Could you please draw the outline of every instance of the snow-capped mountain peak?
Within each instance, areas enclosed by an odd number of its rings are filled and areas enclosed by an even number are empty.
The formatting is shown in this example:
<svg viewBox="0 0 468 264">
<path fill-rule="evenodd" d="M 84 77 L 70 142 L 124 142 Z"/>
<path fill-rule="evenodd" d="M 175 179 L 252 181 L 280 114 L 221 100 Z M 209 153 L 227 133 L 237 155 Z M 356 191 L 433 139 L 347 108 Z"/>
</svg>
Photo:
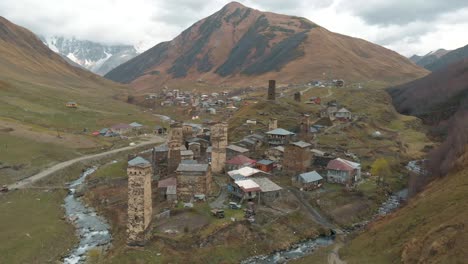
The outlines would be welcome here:
<svg viewBox="0 0 468 264">
<path fill-rule="evenodd" d="M 68 38 L 57 36 L 50 36 L 46 37 L 40 37 L 41 39 L 49 48 L 63 57 L 68 61 L 74 63 L 99 75 L 104 75 L 114 68 L 138 55 L 139 53 L 133 46 L 127 45 L 107 45 L 85 40 L 79 40 L 75 38 Z"/>
</svg>

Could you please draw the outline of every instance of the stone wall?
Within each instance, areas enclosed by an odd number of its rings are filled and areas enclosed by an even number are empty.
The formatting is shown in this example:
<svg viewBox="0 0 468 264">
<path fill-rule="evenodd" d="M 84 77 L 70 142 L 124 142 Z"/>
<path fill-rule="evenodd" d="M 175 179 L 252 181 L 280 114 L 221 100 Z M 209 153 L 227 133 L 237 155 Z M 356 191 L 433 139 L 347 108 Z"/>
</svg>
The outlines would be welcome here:
<svg viewBox="0 0 468 264">
<path fill-rule="evenodd" d="M 292 174 L 296 174 L 300 173 L 307 172 L 311 164 L 312 157 L 312 153 L 310 152 L 310 148 L 302 148 L 291 144 L 285 145 L 285 150 L 283 160 L 283 170 L 288 173 Z"/>
<path fill-rule="evenodd" d="M 177 176 L 177 194 L 179 199 L 186 202 L 190 201 L 194 195 L 199 194 L 203 194 L 207 195 L 207 196 L 211 194 L 212 180 L 210 169 L 206 172 L 201 173 L 197 172 L 179 172 Z"/>
</svg>

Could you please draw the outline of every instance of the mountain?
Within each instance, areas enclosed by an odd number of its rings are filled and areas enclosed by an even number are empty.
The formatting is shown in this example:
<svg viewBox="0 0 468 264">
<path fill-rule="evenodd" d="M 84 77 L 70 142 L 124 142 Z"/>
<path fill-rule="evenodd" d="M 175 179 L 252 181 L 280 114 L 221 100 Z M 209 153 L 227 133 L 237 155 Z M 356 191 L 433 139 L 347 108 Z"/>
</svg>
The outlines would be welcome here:
<svg viewBox="0 0 468 264">
<path fill-rule="evenodd" d="M 196 81 L 214 85 L 237 86 L 264 85 L 266 79 L 276 79 L 281 83 L 303 83 L 316 79 L 344 79 L 349 82 L 368 80 L 376 80 L 386 82 L 401 82 L 414 79 L 425 75 L 427 71 L 415 65 L 395 52 L 363 40 L 334 33 L 304 18 L 263 12 L 232 2 L 214 14 L 192 25 L 173 40 L 161 43 L 111 71 L 105 77 L 121 83 L 130 83 L 134 88 L 145 90 L 157 88 L 164 84 L 188 84 Z"/>
<path fill-rule="evenodd" d="M 74 38 L 68 39 L 67 38 L 54 36 L 55 37 L 40 37 L 43 42 L 52 50 L 59 54 L 67 60 L 75 63 L 74 66 L 78 65 L 95 73 L 101 75 L 105 74 L 116 67 L 138 55 L 137 51 L 133 46 L 127 45 L 105 45 L 85 40 L 79 40 Z"/>
<path fill-rule="evenodd" d="M 28 124 L 71 130 L 78 129 L 82 130 L 84 126 L 91 128 L 98 128 L 105 123 L 127 120 L 131 120 L 130 113 L 139 113 L 138 109 L 117 99 L 118 97 L 126 98 L 127 88 L 103 78 L 88 71 L 70 65 L 60 56 L 50 49 L 30 31 L 14 24 L 0 16 L 0 112 L 2 117 Z M 80 106 L 78 111 L 70 111 L 64 106 L 67 101 L 76 101 Z"/>
<path fill-rule="evenodd" d="M 468 45 L 465 46 L 460 48 L 449 52 L 435 61 L 425 66 L 425 68 L 431 71 L 436 71 L 444 68 L 458 61 L 468 58 Z"/>
<path fill-rule="evenodd" d="M 412 57 L 408 58 L 413 62 L 422 67 L 426 67 L 426 66 L 431 64 L 435 62 L 441 58 L 443 56 L 450 52 L 449 50 L 441 49 L 438 50 L 429 52 L 429 53 L 423 56 L 413 55 Z"/>
</svg>

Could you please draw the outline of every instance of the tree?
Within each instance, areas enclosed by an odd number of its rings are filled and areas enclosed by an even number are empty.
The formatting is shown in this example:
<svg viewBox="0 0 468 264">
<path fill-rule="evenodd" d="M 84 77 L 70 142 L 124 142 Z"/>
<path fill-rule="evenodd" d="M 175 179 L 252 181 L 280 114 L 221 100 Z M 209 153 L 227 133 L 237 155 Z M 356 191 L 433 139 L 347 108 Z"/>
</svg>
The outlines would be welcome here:
<svg viewBox="0 0 468 264">
<path fill-rule="evenodd" d="M 378 158 L 380 159 L 375 160 L 371 167 L 371 174 L 379 177 L 378 179 L 379 183 L 382 182 L 384 182 L 386 177 L 388 177 L 391 175 L 391 171 L 390 166 L 387 160 L 383 158 Z"/>
</svg>

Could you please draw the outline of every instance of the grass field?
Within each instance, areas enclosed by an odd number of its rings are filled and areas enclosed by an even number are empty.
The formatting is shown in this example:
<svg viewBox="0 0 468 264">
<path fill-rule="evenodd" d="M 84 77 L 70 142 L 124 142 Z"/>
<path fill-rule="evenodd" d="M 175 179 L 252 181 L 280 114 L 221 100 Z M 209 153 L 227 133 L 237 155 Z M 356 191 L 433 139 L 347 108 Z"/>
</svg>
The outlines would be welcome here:
<svg viewBox="0 0 468 264">
<path fill-rule="evenodd" d="M 365 232 L 349 242 L 350 243 L 339 252 L 342 258 L 351 264 L 358 263 L 461 263 L 468 258 L 468 233 L 466 226 L 468 219 L 468 213 L 466 209 L 468 187 L 468 172 L 465 170 L 448 176 L 432 183 L 426 190 L 421 193 L 406 206 L 392 215 L 374 224 Z"/>
<path fill-rule="evenodd" d="M 77 240 L 73 226 L 62 219 L 64 216 L 64 211 L 61 205 L 66 194 L 66 191 L 38 191 L 22 190 L 0 195 L 0 213 L 1 211 L 0 224 L 0 263 L 54 263 L 64 256 L 68 250 L 72 248 Z"/>
</svg>

